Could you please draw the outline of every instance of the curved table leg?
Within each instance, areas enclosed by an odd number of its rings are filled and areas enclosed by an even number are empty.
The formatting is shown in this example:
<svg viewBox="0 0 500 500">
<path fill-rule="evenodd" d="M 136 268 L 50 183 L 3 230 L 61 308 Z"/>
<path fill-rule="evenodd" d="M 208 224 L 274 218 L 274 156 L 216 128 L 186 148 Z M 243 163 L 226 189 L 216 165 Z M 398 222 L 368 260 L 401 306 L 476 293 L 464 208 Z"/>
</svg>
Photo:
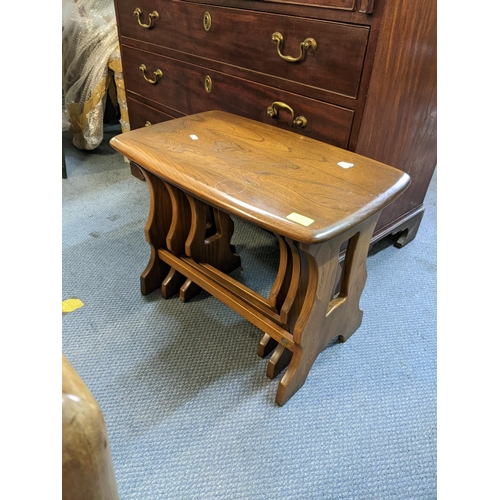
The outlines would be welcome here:
<svg viewBox="0 0 500 500">
<path fill-rule="evenodd" d="M 287 296 L 290 285 L 292 274 L 291 255 L 290 250 L 284 238 L 280 234 L 275 233 L 279 246 L 280 257 L 279 258 L 279 264 L 276 276 L 275 281 L 269 295 L 269 300 L 270 306 L 280 311 L 283 304 Z M 259 343 L 257 351 L 258 356 L 265 357 L 271 353 L 278 346 L 278 342 L 265 332 Z M 275 368 L 271 371 L 275 373 Z M 268 366 L 268 373 L 270 372 Z"/>
<path fill-rule="evenodd" d="M 165 186 L 170 195 L 172 206 L 172 220 L 170 228 L 166 238 L 166 243 L 167 249 L 175 255 L 179 257 L 184 254 L 186 241 L 191 230 L 191 209 L 186 194 L 177 188 L 165 182 Z M 167 298 L 178 293 L 181 301 L 185 302 L 199 293 L 201 289 L 176 270 L 172 268 L 162 284 L 162 297 Z"/>
<path fill-rule="evenodd" d="M 146 240 L 150 246 L 150 258 L 148 263 L 140 278 L 141 294 L 146 295 L 160 287 L 171 267 L 159 259 L 158 252 L 158 248 L 164 248 L 167 234 L 169 230 L 172 218 L 172 208 L 170 196 L 163 182 L 157 177 L 151 174 L 146 170 L 139 167 L 147 183 L 150 196 L 150 209 L 148 219 L 146 223 L 144 231 Z"/>
<path fill-rule="evenodd" d="M 227 274 L 240 266 L 240 257 L 234 253 L 230 241 L 234 231 L 234 224 L 229 215 L 221 211 L 211 207 L 200 201 L 190 196 L 187 196 L 191 210 L 191 229 L 185 243 L 185 252 L 187 256 L 200 263 L 205 263 L 210 265 Z M 207 220 L 211 220 L 211 225 L 207 224 Z"/>
</svg>

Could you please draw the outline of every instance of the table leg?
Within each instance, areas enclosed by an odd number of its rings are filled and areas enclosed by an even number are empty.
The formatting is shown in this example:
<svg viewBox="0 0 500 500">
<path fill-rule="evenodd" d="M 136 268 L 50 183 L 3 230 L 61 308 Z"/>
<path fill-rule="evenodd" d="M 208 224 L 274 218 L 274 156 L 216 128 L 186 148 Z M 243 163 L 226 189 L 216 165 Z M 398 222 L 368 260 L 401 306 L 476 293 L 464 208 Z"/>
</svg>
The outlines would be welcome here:
<svg viewBox="0 0 500 500">
<path fill-rule="evenodd" d="M 338 336 L 341 341 L 347 340 L 361 324 L 363 314 L 359 307 L 360 298 L 366 281 L 366 260 L 373 230 L 380 214 L 376 214 L 349 232 L 323 243 L 314 245 L 296 244 L 300 257 L 300 285 L 294 300 L 298 306 L 290 310 L 295 314 L 290 319 L 293 324 L 293 341 L 301 347 L 293 353 L 288 367 L 279 384 L 276 399 L 277 404 L 282 405 L 303 385 L 316 358 L 329 342 Z M 339 264 L 339 254 L 342 243 L 349 239 L 342 272 L 339 296 L 332 299 L 336 283 L 336 277 Z M 283 355 L 287 350 L 281 349 Z"/>
<path fill-rule="evenodd" d="M 179 297 L 182 302 L 188 302 L 192 298 L 202 291 L 202 288 L 191 280 L 187 278 L 184 283 L 181 287 L 179 293 Z"/>
<path fill-rule="evenodd" d="M 293 353 L 280 344 L 277 344 L 276 348 L 273 353 L 267 365 L 266 374 L 268 378 L 273 379 L 286 368 L 289 364 L 291 360 Z"/>
<path fill-rule="evenodd" d="M 166 188 L 171 198 L 172 210 L 172 220 L 169 232 L 166 237 L 166 241 L 167 249 L 173 254 L 179 257 L 185 253 L 185 244 L 191 229 L 191 209 L 186 194 L 177 188 L 164 182 Z M 178 271 L 172 268 L 162 284 L 162 295 L 165 299 L 178 293 L 181 301 L 185 302 L 199 293 L 202 290 Z"/>
<path fill-rule="evenodd" d="M 280 235 L 275 233 L 279 246 L 280 253 L 278 271 L 272 288 L 269 297 L 270 306 L 280 311 L 286 299 L 290 286 L 292 275 L 291 252 L 284 238 Z M 265 332 L 258 346 L 257 353 L 260 357 L 265 357 L 271 353 L 278 346 L 278 342 Z M 272 373 L 276 372 L 273 368 Z"/>
<path fill-rule="evenodd" d="M 182 287 L 186 281 L 186 277 L 172 267 L 164 280 L 161 285 L 161 293 L 162 297 L 166 299 L 180 292 Z"/>
<path fill-rule="evenodd" d="M 185 252 L 187 256 L 192 258 L 195 262 L 208 264 L 227 274 L 240 266 L 240 257 L 233 252 L 233 248 L 230 241 L 234 231 L 234 223 L 228 214 L 209 206 L 197 199 L 187 195 L 191 210 L 191 229 L 185 243 Z M 206 223 L 211 220 L 211 224 Z"/>
<path fill-rule="evenodd" d="M 281 322 L 287 326 L 288 331 L 292 331 L 296 319 L 302 303 L 302 296 L 298 296 L 300 282 L 301 276 L 300 255 L 296 245 L 292 240 L 276 235 L 280 245 L 280 263 L 278 269 L 276 280 L 270 295 L 270 304 L 278 309 Z M 262 357 L 274 350 L 267 367 L 266 374 L 269 378 L 274 379 L 289 363 L 293 354 L 281 345 L 274 339 L 265 334 L 260 342 L 257 353 Z"/>
<path fill-rule="evenodd" d="M 150 258 L 148 263 L 140 278 L 141 294 L 146 295 L 160 287 L 171 267 L 159 259 L 158 248 L 164 248 L 167 234 L 171 225 L 172 215 L 172 210 L 171 199 L 167 190 L 162 180 L 144 169 L 140 168 L 148 186 L 150 198 L 150 209 L 148 219 L 144 231 L 146 240 L 150 246 Z"/>
</svg>

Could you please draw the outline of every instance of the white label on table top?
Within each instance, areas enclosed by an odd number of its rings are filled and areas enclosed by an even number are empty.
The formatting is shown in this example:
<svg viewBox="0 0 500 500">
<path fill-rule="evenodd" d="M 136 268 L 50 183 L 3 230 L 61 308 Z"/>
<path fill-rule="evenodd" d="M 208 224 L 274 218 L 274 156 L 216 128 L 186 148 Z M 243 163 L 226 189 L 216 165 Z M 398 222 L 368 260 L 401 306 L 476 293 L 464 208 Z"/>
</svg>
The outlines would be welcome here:
<svg viewBox="0 0 500 500">
<path fill-rule="evenodd" d="M 191 134 L 190 137 L 192 140 L 198 140 L 198 138 L 195 134 Z"/>
<path fill-rule="evenodd" d="M 342 161 L 337 163 L 337 165 L 341 167 L 346 169 L 354 166 L 354 164 L 347 162 Z"/>
<path fill-rule="evenodd" d="M 307 217 L 294 212 L 286 216 L 286 218 L 292 221 L 300 224 L 307 227 L 308 226 L 314 222 L 314 220 Z"/>
</svg>

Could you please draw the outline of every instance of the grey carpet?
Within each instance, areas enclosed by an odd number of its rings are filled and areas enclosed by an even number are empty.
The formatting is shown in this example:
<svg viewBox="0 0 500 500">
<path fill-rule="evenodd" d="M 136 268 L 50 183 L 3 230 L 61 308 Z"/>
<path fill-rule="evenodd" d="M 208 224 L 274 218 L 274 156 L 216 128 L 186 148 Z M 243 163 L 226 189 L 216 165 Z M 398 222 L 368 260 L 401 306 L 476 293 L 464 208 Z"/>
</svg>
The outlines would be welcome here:
<svg viewBox="0 0 500 500">
<path fill-rule="evenodd" d="M 127 162 L 106 144 L 117 129 L 107 128 L 103 144 L 93 152 L 80 152 L 64 137 L 68 178 L 62 181 L 63 227 L 62 300 L 76 296 L 85 306 L 62 317 L 62 350 L 99 402 L 104 415 L 121 499 L 279 499 L 436 499 L 436 177 L 432 181 L 425 203 L 427 209 L 415 241 L 399 250 L 386 239 L 373 248 L 368 259 L 368 281 L 361 300 L 364 316 L 362 326 L 345 344 L 332 342 L 317 359 L 303 388 L 281 409 L 273 403 L 279 378 L 271 382 L 265 375 L 267 361 L 255 355 L 262 332 L 204 292 L 185 305 L 176 296 L 164 301 L 158 291 L 142 297 L 138 279 L 149 258 L 149 247 L 143 236 L 149 205 L 148 186 L 131 176 Z M 236 219 L 235 243 L 243 264 L 234 275 L 263 295 L 269 290 L 277 260 L 277 247 L 271 235 Z"/>
</svg>

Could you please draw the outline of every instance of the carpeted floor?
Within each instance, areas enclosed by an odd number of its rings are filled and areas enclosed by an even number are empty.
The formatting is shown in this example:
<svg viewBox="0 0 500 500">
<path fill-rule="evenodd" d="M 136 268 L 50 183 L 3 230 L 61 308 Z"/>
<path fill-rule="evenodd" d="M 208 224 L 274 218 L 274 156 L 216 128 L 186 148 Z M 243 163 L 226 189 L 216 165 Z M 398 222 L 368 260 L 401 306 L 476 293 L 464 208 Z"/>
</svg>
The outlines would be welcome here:
<svg viewBox="0 0 500 500">
<path fill-rule="evenodd" d="M 184 305 L 176 296 L 164 301 L 158 291 L 142 297 L 138 279 L 149 258 L 149 246 L 144 239 L 144 227 L 149 208 L 148 186 L 131 176 L 127 162 L 106 144 L 117 129 L 108 127 L 103 144 L 94 152 L 80 152 L 64 137 L 68 178 L 62 181 L 63 226 L 62 299 L 79 298 L 84 306 L 62 317 L 62 347 L 65 354 L 99 402 L 106 421 L 118 487 L 121 499 L 285 500 L 314 499 L 436 499 L 436 177 L 432 182 L 425 202 L 426 211 L 416 239 L 401 250 L 382 240 L 369 254 L 368 279 L 361 301 L 364 317 L 360 329 L 345 343 L 332 343 L 318 357 L 303 388 L 281 409 L 273 403 L 279 378 L 271 382 L 265 375 L 267 361 L 255 354 L 262 332 L 205 292 Z M 236 219 L 234 242 L 244 264 L 233 275 L 264 295 L 270 288 L 277 261 L 277 249 L 273 237 Z"/>
</svg>

